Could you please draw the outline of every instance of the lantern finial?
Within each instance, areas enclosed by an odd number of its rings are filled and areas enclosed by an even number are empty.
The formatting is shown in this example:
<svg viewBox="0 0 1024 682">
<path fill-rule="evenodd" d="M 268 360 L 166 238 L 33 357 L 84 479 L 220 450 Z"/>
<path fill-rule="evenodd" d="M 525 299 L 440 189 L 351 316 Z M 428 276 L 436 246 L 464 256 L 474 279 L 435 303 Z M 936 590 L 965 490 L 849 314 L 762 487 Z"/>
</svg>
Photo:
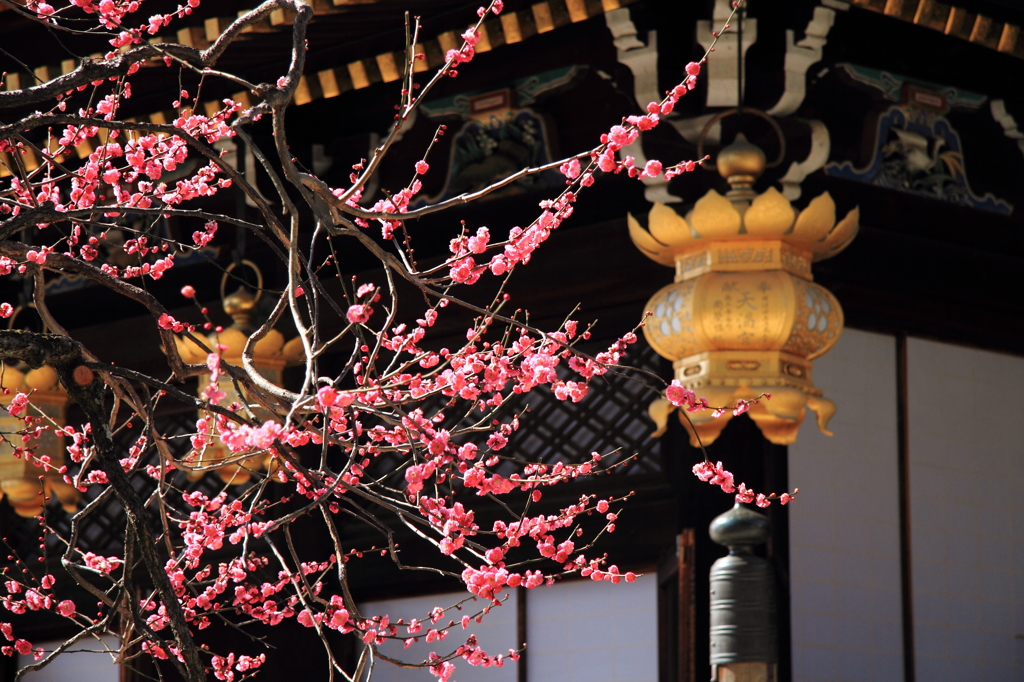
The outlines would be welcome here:
<svg viewBox="0 0 1024 682">
<path fill-rule="evenodd" d="M 725 195 L 731 199 L 736 198 L 751 199 L 756 196 L 752 189 L 754 182 L 763 174 L 767 162 L 763 151 L 757 146 L 750 143 L 742 133 L 738 133 L 733 143 L 722 149 L 717 156 L 716 163 L 719 174 L 726 179 L 732 189 Z"/>
<path fill-rule="evenodd" d="M 228 296 L 223 299 L 223 310 L 233 318 L 233 327 L 241 331 L 248 333 L 254 331 L 251 320 L 252 312 L 256 305 L 256 300 L 253 296 L 244 286 L 240 286 L 236 292 Z"/>
</svg>

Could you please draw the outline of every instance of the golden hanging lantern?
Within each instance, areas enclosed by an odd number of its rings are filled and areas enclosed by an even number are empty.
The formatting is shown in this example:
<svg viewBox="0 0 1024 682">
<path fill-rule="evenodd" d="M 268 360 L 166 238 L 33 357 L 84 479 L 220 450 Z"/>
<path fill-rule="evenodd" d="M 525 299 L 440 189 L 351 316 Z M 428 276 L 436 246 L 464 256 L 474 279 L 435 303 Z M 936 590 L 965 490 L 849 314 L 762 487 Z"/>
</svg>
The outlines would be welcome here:
<svg viewBox="0 0 1024 682">
<path fill-rule="evenodd" d="M 65 465 L 64 437 L 61 428 L 65 426 L 66 408 L 69 398 L 60 384 L 56 370 L 46 365 L 30 370 L 3 363 L 0 369 L 0 499 L 6 499 L 19 516 L 28 518 L 40 515 L 51 498 L 56 497 L 67 512 L 75 513 L 80 493 L 71 485 L 65 482 L 58 470 Z M 50 427 L 41 432 L 35 442 L 24 441 L 20 433 L 26 429 L 24 415 L 42 420 L 42 425 Z M 18 393 L 29 394 L 30 400 L 19 417 L 11 415 L 8 409 Z M 49 466 L 39 466 L 36 462 L 45 457 L 49 459 Z M 33 452 L 22 451 L 15 454 L 19 446 Z"/>
<path fill-rule="evenodd" d="M 645 337 L 657 353 L 673 361 L 676 380 L 716 406 L 726 406 L 770 392 L 772 397 L 751 407 L 749 414 L 769 441 L 780 445 L 794 442 L 808 407 L 816 413 L 818 425 L 823 433 L 836 407 L 812 384 L 812 360 L 832 348 L 843 330 L 843 311 L 832 293 L 812 281 L 811 264 L 838 254 L 853 240 L 859 228 L 857 207 L 837 223 L 835 202 L 826 191 L 799 213 L 774 187 L 758 195 L 751 187 L 767 166 L 764 153 L 741 135 L 717 156 L 718 171 L 732 187 L 724 196 L 711 189 L 683 217 L 667 206 L 656 203 L 648 214 L 648 231 L 630 214 L 628 223 L 631 240 L 648 258 L 676 269 L 675 282 L 655 293 L 646 306 L 652 313 L 644 328 Z M 707 410 L 688 414 L 703 444 L 714 442 L 731 417 L 731 411 L 716 420 Z M 654 436 L 661 436 L 674 407 L 662 398 L 651 404 L 650 413 L 659 427 Z M 691 443 L 698 444 L 691 430 Z"/>
<path fill-rule="evenodd" d="M 232 317 L 233 324 L 222 331 L 209 334 L 207 346 L 221 356 L 222 363 L 242 368 L 242 354 L 250 335 L 256 330 L 251 321 L 252 313 L 262 294 L 263 284 L 262 274 L 257 266 L 249 260 L 240 261 L 257 273 L 257 292 L 254 297 L 243 285 L 232 295 L 224 295 L 229 273 L 235 268 L 235 263 L 228 267 L 221 283 L 221 297 L 224 311 Z M 201 449 L 194 451 L 190 464 L 197 469 L 189 472 L 189 478 L 196 481 L 207 469 L 214 469 L 226 483 L 239 484 L 248 481 L 252 471 L 269 468 L 272 460 L 270 452 L 234 453 L 217 438 L 212 427 L 216 414 L 202 409 L 199 418 L 209 418 L 211 423 L 206 434 L 210 442 Z M 299 336 L 286 343 L 283 334 L 272 328 L 253 348 L 253 363 L 260 374 L 269 381 L 280 386 L 283 382 L 283 369 L 287 366 L 297 364 L 304 358 L 304 350 Z M 260 421 L 272 419 L 274 415 L 238 391 L 235 383 L 227 373 L 223 373 L 218 380 L 218 389 L 227 395 L 219 404 L 226 407 L 240 405 Z M 188 338 L 175 337 L 178 352 L 184 361 L 193 364 L 205 364 L 209 354 Z M 198 395 L 204 400 L 203 393 L 210 382 L 210 375 L 200 377 Z"/>
</svg>

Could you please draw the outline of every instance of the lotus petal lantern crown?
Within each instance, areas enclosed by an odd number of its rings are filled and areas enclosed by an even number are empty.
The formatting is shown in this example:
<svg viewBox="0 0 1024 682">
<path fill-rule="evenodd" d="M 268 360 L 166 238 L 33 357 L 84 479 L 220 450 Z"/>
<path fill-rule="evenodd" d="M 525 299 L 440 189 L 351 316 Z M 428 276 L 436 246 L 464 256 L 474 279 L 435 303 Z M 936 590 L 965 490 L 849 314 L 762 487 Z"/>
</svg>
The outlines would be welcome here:
<svg viewBox="0 0 1024 682">
<path fill-rule="evenodd" d="M 754 405 L 749 412 L 767 439 L 780 445 L 794 442 L 807 407 L 814 411 L 823 433 L 836 407 L 811 383 L 812 360 L 836 344 L 844 325 L 841 307 L 830 291 L 812 282 L 811 263 L 837 255 L 854 239 L 859 227 L 859 212 L 856 207 L 837 223 L 835 203 L 827 192 L 814 199 L 799 213 L 774 187 L 758 195 L 751 187 L 765 169 L 765 155 L 741 135 L 717 156 L 718 171 L 732 187 L 724 196 L 711 189 L 683 217 L 666 205 L 655 203 L 647 217 L 648 231 L 630 214 L 627 221 L 632 241 L 648 258 L 676 269 L 675 282 L 656 293 L 646 305 L 651 314 L 643 331 L 653 350 L 673 362 L 676 380 L 717 406 L 733 405 L 737 399 L 752 399 L 765 392 L 773 396 Z M 732 414 L 715 419 L 706 411 L 689 414 L 697 433 L 690 432 L 692 444 L 714 442 Z M 663 434 L 672 406 L 662 398 L 651 405 L 651 415 L 658 425 L 655 437 Z"/>
</svg>

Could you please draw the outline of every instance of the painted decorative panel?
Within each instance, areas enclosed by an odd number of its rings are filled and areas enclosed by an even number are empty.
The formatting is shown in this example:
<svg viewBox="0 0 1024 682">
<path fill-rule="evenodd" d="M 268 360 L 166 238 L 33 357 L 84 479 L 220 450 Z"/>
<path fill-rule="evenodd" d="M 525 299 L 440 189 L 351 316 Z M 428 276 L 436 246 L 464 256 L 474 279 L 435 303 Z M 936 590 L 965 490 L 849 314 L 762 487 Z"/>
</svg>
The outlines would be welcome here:
<svg viewBox="0 0 1024 682">
<path fill-rule="evenodd" d="M 828 175 L 1007 215 L 1012 212 L 1013 206 L 1005 200 L 989 194 L 978 195 L 969 185 L 960 135 L 946 116 L 952 109 L 973 110 L 978 108 L 988 99 L 983 95 L 936 84 L 916 81 L 901 75 L 843 63 L 841 67 L 852 81 L 880 92 L 884 99 L 895 103 L 880 114 L 875 127 L 873 153 L 866 166 L 858 167 L 851 161 L 834 162 L 825 166 L 824 172 Z"/>
</svg>

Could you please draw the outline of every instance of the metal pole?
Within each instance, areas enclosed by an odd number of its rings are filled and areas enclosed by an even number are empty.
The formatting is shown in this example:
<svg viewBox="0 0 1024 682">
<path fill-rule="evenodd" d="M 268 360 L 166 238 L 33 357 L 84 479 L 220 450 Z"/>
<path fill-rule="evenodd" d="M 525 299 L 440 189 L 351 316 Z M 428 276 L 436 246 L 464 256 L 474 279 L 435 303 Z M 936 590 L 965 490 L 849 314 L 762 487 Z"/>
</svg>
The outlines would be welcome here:
<svg viewBox="0 0 1024 682">
<path fill-rule="evenodd" d="M 731 510 L 715 518 L 708 529 L 712 540 L 729 548 L 729 554 L 713 563 L 710 573 L 710 623 L 712 680 L 719 682 L 772 682 L 776 679 L 777 657 L 776 613 L 773 570 L 769 562 L 753 553 L 753 548 L 767 541 L 771 532 L 769 518 L 737 503 Z"/>
</svg>

